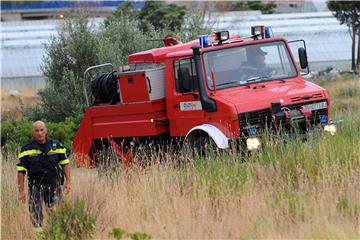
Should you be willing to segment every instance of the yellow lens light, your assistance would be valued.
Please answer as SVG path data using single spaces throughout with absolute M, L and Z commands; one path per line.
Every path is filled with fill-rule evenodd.
M 260 141 L 259 138 L 253 137 L 252 138 L 248 138 L 246 141 L 247 149 L 250 151 L 257 149 L 258 149 L 261 144 L 260 145 Z
M 333 124 L 328 124 L 330 125 L 325 125 L 324 127 L 324 131 L 327 132 L 329 132 L 332 136 L 335 135 L 335 134 L 337 130 L 335 125 Z

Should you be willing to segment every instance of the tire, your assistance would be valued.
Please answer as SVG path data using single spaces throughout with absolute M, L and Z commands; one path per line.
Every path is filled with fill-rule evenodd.
M 196 155 L 202 158 L 203 157 L 207 157 L 209 152 L 210 144 L 210 139 L 208 135 L 204 133 L 200 133 L 194 140 L 193 142 L 193 146 L 195 155 L 198 154 Z
M 187 141 L 188 145 L 187 147 L 193 158 L 199 157 L 201 158 L 205 158 L 209 157 L 212 153 L 218 154 L 219 152 L 219 148 L 218 150 L 217 146 L 213 140 L 207 133 L 202 131 L 198 131 L 198 132 L 193 134 Z

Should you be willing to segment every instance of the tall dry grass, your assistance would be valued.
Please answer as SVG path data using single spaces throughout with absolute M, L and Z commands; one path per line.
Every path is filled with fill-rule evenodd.
M 336 161 L 324 167 L 314 180 L 309 177 L 303 166 L 295 166 L 294 170 L 298 171 L 297 179 L 293 181 L 292 177 L 280 163 L 265 165 L 256 162 L 246 163 L 230 163 L 236 168 L 242 166 L 248 174 L 245 181 L 240 182 L 241 186 L 240 190 L 232 189 L 228 182 L 234 179 L 226 179 L 226 171 L 220 173 L 223 178 L 217 180 L 215 175 L 204 176 L 195 168 L 180 170 L 167 165 L 157 164 L 147 169 L 133 169 L 113 180 L 98 177 L 94 170 L 73 169 L 73 190 L 69 197 L 73 200 L 77 195 L 82 198 L 89 211 L 97 216 L 95 238 L 106 239 L 110 230 L 115 227 L 120 227 L 130 231 L 140 231 L 145 232 L 155 238 L 269 238 L 337 238 L 346 239 L 359 237 L 359 170 L 358 159 L 352 159 L 353 163 L 345 164 Z M 2 238 L 20 239 L 33 237 L 28 219 L 27 206 L 17 203 L 14 164 L 7 160 L 3 165 L 2 220 Z
M 221 156 L 212 155 L 207 159 L 196 159 L 186 167 L 179 167 L 172 164 L 174 156 L 170 154 L 157 155 L 152 157 L 154 164 L 146 168 L 134 167 L 112 178 L 99 177 L 95 170 L 72 168 L 73 190 L 67 197 L 73 200 L 79 196 L 85 203 L 89 211 L 96 215 L 96 233 L 94 237 L 98 239 L 109 238 L 108 233 L 116 226 L 132 232 L 138 231 L 147 233 L 156 239 L 192 238 L 233 239 L 272 238 L 319 238 L 360 239 L 360 217 L 360 95 L 356 94 L 349 98 L 359 99 L 346 106 L 347 95 L 339 96 L 351 85 L 360 94 L 358 79 L 345 79 L 344 82 L 336 82 L 326 83 L 333 98 L 335 118 L 342 119 L 337 136 L 332 137 L 325 135 L 312 137 L 306 142 L 295 139 L 287 140 L 287 144 L 268 145 L 260 152 L 245 159 L 235 153 L 225 153 Z M 2 160 L 2 224 L 2 239 L 21 239 L 34 237 L 28 218 L 27 207 L 17 201 L 15 157 Z

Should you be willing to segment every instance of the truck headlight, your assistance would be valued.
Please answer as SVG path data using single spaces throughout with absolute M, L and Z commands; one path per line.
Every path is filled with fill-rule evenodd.
M 259 138 L 255 137 L 250 137 L 252 138 L 248 138 L 246 141 L 247 149 L 250 151 L 254 150 L 259 148 L 260 144 L 260 142 Z
M 329 132 L 331 135 L 335 135 L 337 129 L 336 128 L 335 124 L 329 124 L 324 126 L 324 130 L 325 132 Z

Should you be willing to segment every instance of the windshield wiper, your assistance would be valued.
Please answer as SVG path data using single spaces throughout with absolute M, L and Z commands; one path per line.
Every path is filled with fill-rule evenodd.
M 217 84 L 217 87 L 229 85 L 232 86 L 240 85 L 238 86 L 245 86 L 251 89 L 250 84 L 257 82 L 260 82 L 261 80 L 268 79 L 270 81 L 280 81 L 284 83 L 285 83 L 285 80 L 281 79 L 271 79 L 271 76 L 255 76 L 257 77 L 253 77 L 246 79 L 248 80 L 242 81 L 238 81 L 228 82 L 220 84 Z
M 266 79 L 270 77 L 271 76 L 258 76 L 249 78 L 244 82 L 249 83 L 260 81 L 264 79 Z
M 243 84 L 242 82 L 238 81 L 234 81 L 232 82 L 228 82 L 220 84 L 217 84 L 217 87 L 222 86 L 230 85 L 230 86 L 234 85 L 234 86 L 238 85 L 245 86 L 249 88 L 251 87 L 247 84 Z

